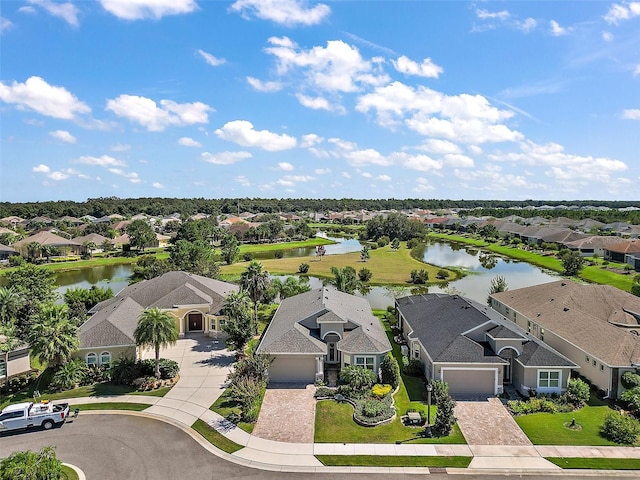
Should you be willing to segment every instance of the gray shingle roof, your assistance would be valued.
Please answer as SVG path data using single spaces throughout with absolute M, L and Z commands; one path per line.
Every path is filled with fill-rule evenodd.
M 281 303 L 264 335 L 258 348 L 259 352 L 274 354 L 301 353 L 318 354 L 326 354 L 326 345 L 319 337 L 319 319 L 327 320 L 331 319 L 344 323 L 345 333 L 344 337 L 337 345 L 339 350 L 355 353 L 367 353 L 371 354 L 384 353 L 391 350 L 391 345 L 378 319 L 372 315 L 368 300 L 331 289 L 322 288 L 297 295 L 286 299 Z

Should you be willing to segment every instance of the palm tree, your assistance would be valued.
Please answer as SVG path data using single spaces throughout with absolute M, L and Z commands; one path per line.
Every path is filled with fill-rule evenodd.
M 11 287 L 0 287 L 0 324 L 7 325 L 13 323 L 14 320 L 17 313 L 24 304 L 24 298 L 15 290 Z
M 331 267 L 331 272 L 335 277 L 329 281 L 338 291 L 353 294 L 359 285 L 355 269 L 353 267 L 347 266 L 341 269 L 334 266 Z
M 137 346 L 152 346 L 155 350 L 155 374 L 156 378 L 160 378 L 159 362 L 160 350 L 161 347 L 165 348 L 176 343 L 179 333 L 175 319 L 172 315 L 157 308 L 144 310 L 139 317 L 138 323 L 134 333 L 134 337 Z
M 228 335 L 227 343 L 229 347 L 235 350 L 241 355 L 247 342 L 252 338 L 254 329 L 252 324 L 250 310 L 250 299 L 245 291 L 229 293 L 220 312 L 228 318 L 222 328 Z
M 27 255 L 28 255 L 30 259 L 35 260 L 35 259 L 40 257 L 41 255 L 42 249 L 42 245 L 38 242 L 30 242 L 30 243 L 26 245 Z
M 264 293 L 269 288 L 270 282 L 269 273 L 263 270 L 262 264 L 256 261 L 251 261 L 246 270 L 241 274 L 240 285 L 243 290 L 247 292 L 253 303 L 253 323 L 253 333 L 256 333 L 258 304 Z
M 84 242 L 83 245 L 89 253 L 89 256 L 92 257 L 93 252 L 97 247 L 96 243 L 92 241 L 86 241 L 88 242 Z
M 39 359 L 41 363 L 47 363 L 50 367 L 55 367 L 69 360 L 73 352 L 77 350 L 79 343 L 76 326 L 69 320 L 67 306 L 49 303 L 42 306 L 36 315 L 28 334 L 28 342 L 32 351 Z

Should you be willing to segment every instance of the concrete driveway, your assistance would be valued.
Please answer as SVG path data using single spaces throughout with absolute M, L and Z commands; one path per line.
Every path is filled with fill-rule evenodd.
M 282 442 L 293 443 L 313 443 L 314 438 L 315 408 L 316 401 L 314 397 L 315 389 L 314 385 L 290 384 L 270 384 L 266 391 L 258 420 L 253 431 L 253 435 L 265 439 Z
M 531 446 L 532 444 L 517 424 L 506 408 L 498 398 L 491 398 L 483 401 L 457 401 L 455 412 L 459 426 L 469 445 L 499 445 L 522 446 Z
M 153 406 L 145 411 L 174 418 L 190 426 L 201 415 L 223 394 L 226 383 L 226 378 L 235 359 L 234 354 L 226 349 L 224 342 L 199 334 L 185 337 L 178 340 L 175 346 L 161 351 L 161 358 L 167 358 L 177 361 L 180 366 L 180 379 L 172 389 Z M 154 353 L 149 351 L 144 353 L 144 358 L 154 358 Z

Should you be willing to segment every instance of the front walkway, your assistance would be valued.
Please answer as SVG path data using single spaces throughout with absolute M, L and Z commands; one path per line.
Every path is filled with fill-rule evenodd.
M 266 391 L 258 420 L 252 434 L 261 438 L 282 442 L 297 443 L 313 443 L 314 439 L 315 407 L 316 402 L 314 398 L 315 389 L 313 385 L 279 384 L 270 384 Z

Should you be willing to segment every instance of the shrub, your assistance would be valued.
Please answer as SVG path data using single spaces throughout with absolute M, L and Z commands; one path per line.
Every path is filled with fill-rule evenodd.
M 11 255 L 8 260 L 9 266 L 14 267 L 20 266 L 24 264 L 25 262 L 25 258 L 19 255 Z
M 346 397 L 352 397 L 354 393 L 354 391 L 352 387 L 348 385 L 339 385 L 336 392 Z
M 437 399 L 439 400 L 436 402 L 437 408 L 436 416 L 433 427 L 436 433 L 441 436 L 448 436 L 451 432 L 456 420 L 454 413 L 456 402 L 450 395 L 447 394 Z
M 72 389 L 87 383 L 88 377 L 88 367 L 84 361 L 76 359 L 61 366 L 54 374 L 49 385 L 50 389 L 55 391 L 68 390 Z
M 442 269 L 441 269 L 437 272 L 436 277 L 437 279 L 442 280 L 446 280 L 448 277 L 448 273 L 446 270 Z
M 411 359 L 408 363 L 403 369 L 403 372 L 407 375 L 411 376 L 418 377 L 423 375 L 423 367 L 421 362 L 417 359 Z
M 621 395 L 620 399 L 624 401 L 627 405 L 629 409 L 633 414 L 637 416 L 640 412 L 640 387 L 636 387 L 626 391 Z
M 368 389 L 377 381 L 377 375 L 372 371 L 363 367 L 354 365 L 350 365 L 343 368 L 340 372 L 340 382 L 348 384 L 355 390 Z
M 364 282 L 368 282 L 372 278 L 373 274 L 368 268 L 363 268 L 358 271 L 358 277 L 360 281 Z
M 301 263 L 298 268 L 298 273 L 305 274 L 309 272 L 309 269 L 310 267 L 308 263 Z
M 257 413 L 260 407 L 259 402 L 262 396 L 262 391 L 265 387 L 265 383 L 249 377 L 243 377 L 236 380 L 229 388 L 231 398 L 241 406 L 241 415 L 243 420 L 252 423 L 257 417 Z
M 132 382 L 132 386 L 136 388 L 139 391 L 144 391 L 151 390 L 158 387 L 159 383 L 158 379 L 154 376 L 145 376 L 137 378 Z
M 424 284 L 428 282 L 428 277 L 429 279 L 428 272 L 424 269 L 415 269 L 417 270 L 412 270 L 410 274 L 410 283 L 417 284 Z
M 324 386 L 321 386 L 316 388 L 314 395 L 315 398 L 323 398 L 327 397 L 332 398 L 337 392 L 335 388 L 332 388 Z
M 382 402 L 378 400 L 372 400 L 367 400 L 363 403 L 362 410 L 362 414 L 367 417 L 376 417 L 382 414 L 386 409 L 386 405 Z
M 412 249 L 418 246 L 420 242 L 417 238 L 412 238 L 408 240 L 406 244 L 407 248 L 408 249 Z
M 284 254 L 285 253 L 281 250 L 276 250 L 274 253 L 274 258 L 279 259 L 283 258 Z
M 390 419 L 396 414 L 395 410 L 392 406 L 392 400 L 390 396 L 387 396 L 380 400 L 370 399 L 358 400 L 355 405 L 354 414 L 357 420 L 361 423 L 367 425 L 373 425 Z
M 247 262 L 249 262 L 253 260 L 253 254 L 249 252 L 248 252 L 243 255 L 243 260 Z
M 121 357 L 115 361 L 111 369 L 111 378 L 113 383 L 124 385 L 131 385 L 135 379 L 142 376 L 142 367 L 133 359 L 125 357 Z
M 590 393 L 589 385 L 585 382 L 577 378 L 569 380 L 566 392 L 563 394 L 562 401 L 571 404 L 574 408 L 581 408 L 589 401 Z
M 62 461 L 57 458 L 55 452 L 55 447 L 51 446 L 41 448 L 40 452 L 26 451 L 16 451 L 4 459 L 0 460 L 0 480 L 41 479 L 52 480 L 66 478 L 62 470 L 63 466 Z
M 379 247 L 383 247 L 389 244 L 390 242 L 390 238 L 387 236 L 381 236 L 377 241 L 377 246 Z
M 607 439 L 620 444 L 633 444 L 635 443 L 640 432 L 640 423 L 634 417 L 617 413 L 609 413 L 605 419 L 604 423 L 601 428 L 601 434 Z
M 549 413 L 556 413 L 560 411 L 558 404 L 547 398 L 542 397 L 540 398 L 532 398 L 527 401 L 508 401 L 507 405 L 514 415 L 524 415 L 542 412 Z
M 160 379 L 169 379 L 173 378 L 178 374 L 179 370 L 179 366 L 177 362 L 172 360 L 161 358 L 159 361 Z M 155 359 L 148 359 L 140 361 L 143 375 L 149 376 L 154 375 L 155 369 Z
M 380 367 L 381 371 L 381 381 L 385 384 L 389 384 L 394 389 L 398 386 L 400 379 L 400 369 L 397 361 L 390 352 L 384 358 L 381 363 Z
M 392 390 L 392 386 L 388 384 L 375 384 L 372 388 L 371 392 L 373 396 L 378 398 L 382 398 L 389 394 Z
M 640 386 L 640 375 L 630 371 L 626 371 L 621 378 L 621 383 L 624 388 L 628 390 L 635 388 Z
M 449 395 L 449 389 L 448 385 L 445 381 L 441 380 L 434 379 L 430 381 L 432 388 L 432 395 L 436 402 L 441 398 L 445 397 L 445 396 Z

